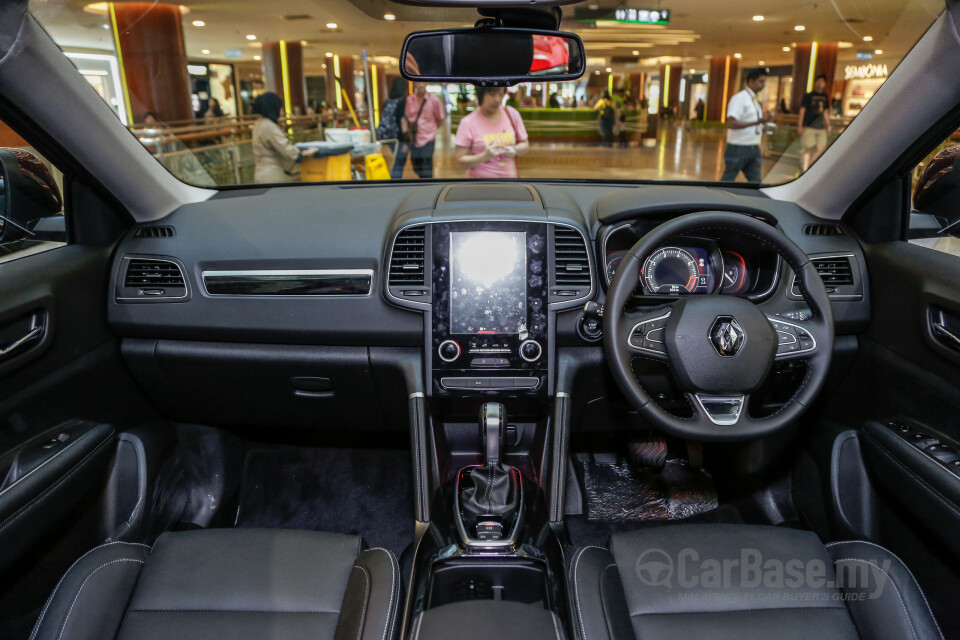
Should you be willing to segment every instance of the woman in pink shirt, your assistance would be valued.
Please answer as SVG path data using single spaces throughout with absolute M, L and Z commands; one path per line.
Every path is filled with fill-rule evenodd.
M 455 139 L 457 160 L 460 166 L 466 168 L 466 178 L 517 178 L 517 157 L 529 151 L 528 136 L 519 113 L 511 107 L 502 105 L 506 89 L 502 87 L 476 87 L 476 91 L 479 107 L 461 120 Z

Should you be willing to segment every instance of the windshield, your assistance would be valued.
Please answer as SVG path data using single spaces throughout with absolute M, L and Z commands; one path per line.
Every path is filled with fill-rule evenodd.
M 297 0 L 164 3 L 31 0 L 31 11 L 117 116 L 168 171 L 189 184 L 211 187 L 302 181 L 445 179 L 547 179 L 785 183 L 807 170 L 858 114 L 943 9 L 943 0 L 830 0 L 818 3 L 732 2 L 721 5 L 709 0 L 640 3 L 602 1 L 565 6 L 560 29 L 578 34 L 585 44 L 587 71 L 580 79 L 566 82 L 533 82 L 497 90 L 452 83 L 411 83 L 400 76 L 398 59 L 405 36 L 415 30 L 473 26 L 479 16 L 474 9 L 409 7 L 384 0 Z M 567 49 L 551 37 L 538 39 L 535 52 L 536 69 L 551 69 L 565 57 Z

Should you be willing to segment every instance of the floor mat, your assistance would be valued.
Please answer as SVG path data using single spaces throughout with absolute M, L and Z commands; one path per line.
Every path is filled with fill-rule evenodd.
M 658 520 L 611 522 L 593 521 L 577 516 L 566 516 L 565 521 L 572 548 L 578 548 L 588 546 L 608 547 L 611 534 L 645 528 L 676 524 L 708 523 L 713 524 L 742 524 L 743 520 L 738 510 L 730 505 L 723 505 L 718 508 L 678 520 Z
M 411 460 L 409 451 L 286 447 L 266 447 L 249 450 L 246 456 L 236 526 L 316 530 L 361 535 L 370 547 L 385 547 L 398 556 L 412 541 L 414 515 Z
M 684 460 L 668 459 L 660 472 L 636 468 L 624 461 L 605 463 L 592 460 L 581 460 L 581 465 L 586 505 L 585 516 L 589 521 L 618 522 L 685 519 L 718 508 L 719 504 L 712 480 L 703 470 L 691 467 Z

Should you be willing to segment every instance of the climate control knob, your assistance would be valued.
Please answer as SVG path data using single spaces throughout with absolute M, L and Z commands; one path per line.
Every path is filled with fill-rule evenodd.
M 458 359 L 461 354 L 461 349 L 458 343 L 452 340 L 445 340 L 439 345 L 438 352 L 440 359 L 448 363 L 453 362 Z
M 535 362 L 542 356 L 542 349 L 539 343 L 534 340 L 526 340 L 519 346 L 519 354 L 526 362 Z

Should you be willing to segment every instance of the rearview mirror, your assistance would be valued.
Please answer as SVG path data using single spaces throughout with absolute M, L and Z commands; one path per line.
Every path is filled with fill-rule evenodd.
M 493 27 L 415 32 L 406 37 L 401 56 L 401 74 L 409 80 L 453 82 L 492 86 L 504 86 L 532 80 L 573 80 L 583 75 L 585 68 L 585 55 L 582 41 L 576 34 L 554 31 Z

